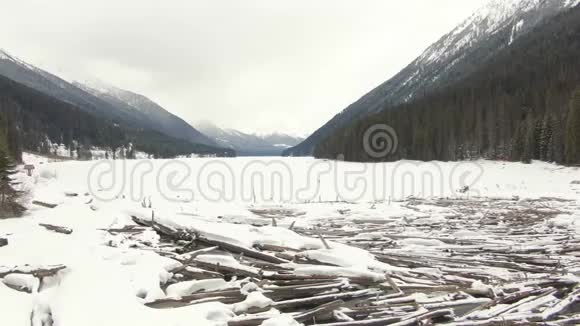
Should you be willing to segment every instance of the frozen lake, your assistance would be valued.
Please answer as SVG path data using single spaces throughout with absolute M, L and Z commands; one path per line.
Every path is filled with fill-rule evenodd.
M 325 202 L 336 201 L 359 202 L 401 200 L 410 197 L 424 198 L 481 196 L 530 197 L 553 196 L 573 198 L 578 195 L 572 181 L 580 178 L 578 169 L 537 162 L 531 165 L 489 161 L 451 162 L 430 162 L 402 161 L 390 163 L 353 163 L 303 158 L 262 157 L 256 158 L 239 158 L 211 159 L 207 158 L 172 160 L 147 160 L 68 162 L 39 167 L 41 176 L 57 176 L 52 183 L 82 193 L 88 192 L 101 199 L 106 200 L 124 196 L 136 200 L 151 196 L 171 201 L 186 201 L 252 203 Z
M 282 325 L 317 324 L 348 325 L 349 321 L 373 319 L 377 324 L 410 323 L 414 320 L 455 321 L 458 325 L 499 321 L 560 320 L 573 317 L 569 307 L 578 298 L 580 241 L 579 170 L 540 162 L 529 164 L 480 161 L 456 163 L 430 162 L 403 162 L 364 164 L 316 160 L 309 158 L 256 158 L 63 162 L 48 163 L 45 159 L 25 154 L 24 160 L 36 166 L 33 176 L 17 175 L 27 194 L 28 214 L 22 218 L 0 220 L 0 237 L 8 241 L 0 250 L 0 325 L 38 325 L 243 325 Z

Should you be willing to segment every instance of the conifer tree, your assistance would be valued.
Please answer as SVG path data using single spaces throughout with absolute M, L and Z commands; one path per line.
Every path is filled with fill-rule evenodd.
M 546 114 L 544 117 L 541 128 L 540 143 L 539 145 L 540 155 L 539 159 L 545 161 L 551 161 L 553 160 L 549 155 L 550 150 L 553 146 L 553 132 L 552 119 L 550 115 Z
M 0 116 L 0 217 L 10 217 L 19 216 L 25 209 L 17 202 L 20 193 L 13 188 L 13 180 L 11 176 L 15 173 L 16 164 L 15 163 L 11 156 L 10 143 L 15 144 L 15 140 L 9 142 L 8 136 L 14 136 L 9 132 L 8 128 L 6 116 Z
M 16 166 L 10 157 L 6 137 L 5 128 L 0 127 L 0 217 L 11 217 L 20 215 L 24 210 L 22 206 L 17 203 L 17 200 L 20 193 L 13 188 L 13 180 L 11 177 L 15 172 L 15 168 Z
M 513 141 L 512 148 L 512 152 L 511 156 L 516 160 L 524 161 L 525 147 L 526 142 L 525 137 L 527 132 L 525 121 L 521 122 L 516 131 Z
M 530 163 L 535 158 L 536 148 L 537 147 L 536 140 L 536 123 L 532 120 L 528 120 L 524 137 L 524 148 L 522 156 L 522 162 L 526 163 Z
M 580 86 L 573 94 L 568 115 L 566 129 L 565 151 L 566 161 L 569 164 L 576 164 L 580 163 Z

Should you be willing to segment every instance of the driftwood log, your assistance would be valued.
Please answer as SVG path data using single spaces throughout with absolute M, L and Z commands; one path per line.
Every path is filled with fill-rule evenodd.
M 47 208 L 54 208 L 58 206 L 58 204 L 48 203 L 36 200 L 35 200 L 31 203 L 38 206 L 41 206 Z
M 61 226 L 53 225 L 49 224 L 39 223 L 39 225 L 50 231 L 63 234 L 72 234 L 73 232 L 73 230 L 69 228 Z
M 67 267 L 63 265 L 50 266 L 42 267 L 34 267 L 24 265 L 26 266 L 18 266 L 4 269 L 0 268 L 0 278 L 2 278 L 9 274 L 15 273 L 20 274 L 28 274 L 40 278 L 52 276 L 56 274 Z

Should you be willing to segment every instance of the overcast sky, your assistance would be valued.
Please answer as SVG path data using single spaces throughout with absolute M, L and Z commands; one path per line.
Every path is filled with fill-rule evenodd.
M 170 111 L 190 122 L 209 120 L 221 126 L 260 132 L 278 131 L 305 134 L 312 132 L 358 98 L 399 71 L 430 45 L 481 6 L 486 0 L 229 0 L 181 0 L 177 1 L 141 0 L 0 0 L 0 48 L 22 59 L 70 80 L 98 79 L 110 84 L 146 95 Z

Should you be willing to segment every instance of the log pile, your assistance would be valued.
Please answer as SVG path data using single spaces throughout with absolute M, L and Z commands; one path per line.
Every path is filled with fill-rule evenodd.
M 274 314 L 271 309 L 290 314 L 296 320 L 307 325 L 357 326 L 361 325 L 422 325 L 426 324 L 479 325 L 574 325 L 580 323 L 580 239 L 574 231 L 555 227 L 546 221 L 563 211 L 568 203 L 550 206 L 554 201 L 489 200 L 476 198 L 468 200 L 409 200 L 406 205 L 420 212 L 425 206 L 449 208 L 449 214 L 441 221 L 422 219 L 375 219 L 361 220 L 342 218 L 311 228 L 292 227 L 297 233 L 319 239 L 327 249 L 334 243 L 341 243 L 367 250 L 381 262 L 394 267 L 381 278 L 347 275 L 305 275 L 296 273 L 292 266 L 303 264 L 328 267 L 333 265 L 305 258 L 300 250 L 269 245 L 246 248 L 234 243 L 207 238 L 189 230 L 183 230 L 151 220 L 133 218 L 138 225 L 108 232 L 138 232 L 151 228 L 161 235 L 164 242 L 163 249 L 151 248 L 182 263 L 173 272 L 173 277 L 165 286 L 184 281 L 222 278 L 227 280 L 244 279 L 271 301 L 268 306 L 248 310 L 229 322 L 229 326 L 246 326 L 259 325 Z M 233 304 L 243 302 L 248 293 L 235 289 L 201 292 L 177 298 L 167 298 L 147 303 L 150 308 L 167 309 L 211 301 Z M 221 255 L 235 258 L 236 263 L 216 263 L 203 259 L 208 255 Z M 425 250 L 408 250 L 408 241 L 434 243 Z M 473 237 L 457 237 L 458 231 L 473 231 Z M 361 237 L 362 233 L 372 232 L 373 236 Z M 284 219 L 269 215 L 274 221 Z M 419 230 L 423 236 L 417 236 Z

